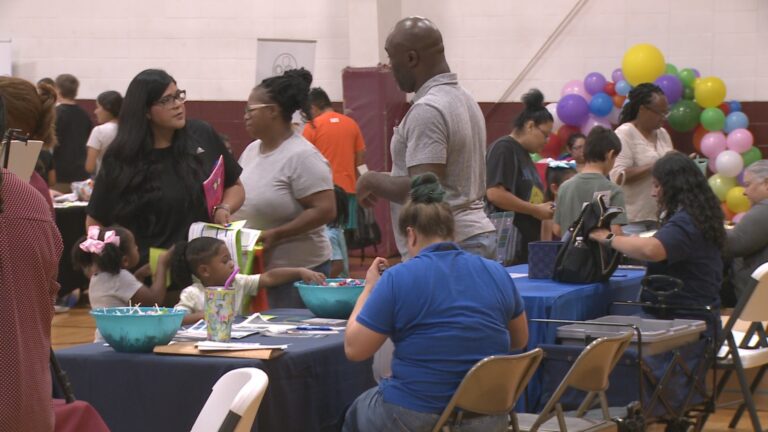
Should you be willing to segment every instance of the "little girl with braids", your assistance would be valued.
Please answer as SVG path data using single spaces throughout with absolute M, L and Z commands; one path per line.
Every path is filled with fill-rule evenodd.
M 187 242 L 176 243 L 171 273 L 174 282 L 181 286 L 186 286 L 181 293 L 179 303 L 174 307 L 188 311 L 183 320 L 183 324 L 195 323 L 204 317 L 204 288 L 214 286 L 222 286 L 234 270 L 234 261 L 225 243 L 220 239 L 209 237 L 200 237 Z M 301 280 L 307 283 L 323 283 L 326 275 L 304 268 L 276 268 L 257 275 L 236 274 L 231 286 L 235 291 L 235 308 L 239 310 L 247 296 L 255 296 L 260 288 L 270 288 Z

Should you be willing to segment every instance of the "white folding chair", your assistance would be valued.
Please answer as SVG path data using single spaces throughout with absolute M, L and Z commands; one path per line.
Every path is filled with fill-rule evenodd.
M 239 368 L 231 371 L 222 376 L 214 385 L 211 393 L 192 428 L 192 432 L 208 432 L 212 431 L 227 432 L 246 432 L 251 430 L 257 411 L 262 400 L 268 384 L 268 376 L 262 370 L 255 368 Z
M 716 391 L 716 397 L 720 395 L 734 371 L 738 380 L 743 399 L 738 402 L 739 406 L 728 427 L 735 428 L 743 413 L 747 409 L 755 432 L 762 430 L 754 402 L 753 395 L 768 368 L 768 338 L 766 326 L 763 322 L 768 321 L 768 266 L 768 262 L 758 267 L 751 276 L 759 282 L 744 298 L 740 299 L 733 313 L 724 327 L 724 340 L 717 359 L 717 368 L 725 371 L 718 383 Z M 734 326 L 738 320 L 750 322 L 747 332 L 733 331 Z M 758 368 L 756 376 L 752 383 L 748 384 L 744 370 Z

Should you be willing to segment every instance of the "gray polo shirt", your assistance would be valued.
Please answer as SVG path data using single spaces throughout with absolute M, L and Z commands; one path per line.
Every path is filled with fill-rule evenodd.
M 496 230 L 484 212 L 483 198 L 485 194 L 485 166 L 486 134 L 485 121 L 478 104 L 468 92 L 459 85 L 456 73 L 445 73 L 433 77 L 416 92 L 411 107 L 399 126 L 395 128 L 391 143 L 393 166 L 391 174 L 395 176 L 408 176 L 408 167 L 424 164 L 446 164 L 446 175 L 441 182 L 446 191 L 445 201 L 451 206 L 455 220 L 455 241 L 459 242 L 478 234 Z M 395 229 L 395 237 L 401 254 L 406 255 L 406 242 Z M 391 203 L 391 209 L 394 227 L 397 220 L 401 206 Z

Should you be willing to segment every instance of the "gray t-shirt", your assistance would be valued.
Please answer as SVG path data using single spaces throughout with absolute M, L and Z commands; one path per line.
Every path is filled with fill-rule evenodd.
M 128 306 L 130 300 L 142 285 L 133 274 L 123 268 L 117 275 L 106 272 L 101 272 L 92 276 L 89 286 L 89 298 L 92 309 L 107 307 L 123 307 Z
M 553 221 L 560 226 L 563 234 L 580 215 L 584 204 L 591 202 L 598 193 L 606 196 L 608 205 L 625 208 L 625 203 L 623 189 L 599 173 L 580 173 L 562 184 L 558 191 L 556 202 L 556 208 Z M 612 225 L 627 225 L 627 218 L 626 213 L 622 213 L 613 220 Z
M 304 211 L 298 200 L 318 192 L 333 189 L 332 175 L 329 163 L 315 147 L 301 136 L 294 133 L 276 149 L 266 154 L 261 154 L 261 141 L 257 140 L 249 145 L 240 157 L 239 163 L 243 170 L 240 177 L 245 189 L 245 201 L 242 207 L 232 216 L 232 220 L 247 220 L 247 227 L 262 230 L 274 228 L 288 223 Z M 285 267 L 313 267 L 328 261 L 331 256 L 330 244 L 324 232 L 325 226 L 321 225 L 302 234 L 282 240 L 269 251 L 266 251 L 266 269 Z
M 496 230 L 484 212 L 483 198 L 485 193 L 485 162 L 486 136 L 485 121 L 478 104 L 468 92 L 458 84 L 457 75 L 453 73 L 445 73 L 433 77 L 423 85 L 414 96 L 413 103 L 400 125 L 395 128 L 391 143 L 393 166 L 391 174 L 395 176 L 408 176 L 408 167 L 424 164 L 446 164 L 446 175 L 441 182 L 446 191 L 445 201 L 451 206 L 455 220 L 455 241 L 459 242 L 478 234 Z M 398 247 L 402 255 L 406 254 L 405 239 L 395 230 Z M 391 203 L 392 223 L 396 223 L 401 206 Z

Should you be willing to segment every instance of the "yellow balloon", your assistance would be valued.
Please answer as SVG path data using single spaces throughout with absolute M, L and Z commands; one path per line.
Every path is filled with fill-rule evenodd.
M 642 83 L 653 82 L 666 71 L 666 63 L 663 55 L 660 50 L 653 45 L 645 43 L 635 45 L 628 49 L 624 55 L 622 62 L 622 70 L 625 80 L 629 82 L 632 86 L 636 86 Z
M 738 186 L 730 189 L 726 196 L 726 205 L 732 212 L 736 213 L 740 213 L 745 212 L 749 210 L 751 206 L 750 202 L 746 196 L 744 196 L 744 187 Z
M 720 105 L 725 100 L 726 94 L 726 87 L 724 82 L 720 78 L 714 77 L 699 78 L 694 85 L 695 95 L 695 101 L 701 106 L 705 108 L 716 107 Z

